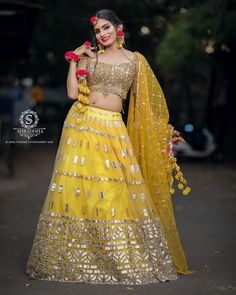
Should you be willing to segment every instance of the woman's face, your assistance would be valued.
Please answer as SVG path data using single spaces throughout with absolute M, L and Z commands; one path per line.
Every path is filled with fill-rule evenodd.
M 104 19 L 98 19 L 96 24 L 94 27 L 94 32 L 98 43 L 102 44 L 104 46 L 109 46 L 115 42 L 117 42 L 117 34 L 116 29 L 112 23 Z

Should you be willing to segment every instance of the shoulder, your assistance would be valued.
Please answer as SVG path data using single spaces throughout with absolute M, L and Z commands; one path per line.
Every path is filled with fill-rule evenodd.
M 144 55 L 141 53 L 137 51 L 135 51 L 136 56 L 137 56 L 140 61 L 145 62 L 147 61 Z
M 134 57 L 137 57 L 139 61 L 145 62 L 147 61 L 144 55 L 138 51 L 132 51 L 125 49 L 124 48 L 125 52 L 129 58 L 134 59 L 136 58 Z
M 127 56 L 132 59 L 133 58 L 135 57 L 135 52 L 128 50 L 124 48 L 123 49 L 124 51 Z
M 137 51 L 132 51 L 125 49 L 123 50 L 125 50 L 125 54 L 131 59 L 136 61 L 136 63 L 137 61 L 139 65 L 148 65 L 148 61 L 147 60 L 143 54 Z

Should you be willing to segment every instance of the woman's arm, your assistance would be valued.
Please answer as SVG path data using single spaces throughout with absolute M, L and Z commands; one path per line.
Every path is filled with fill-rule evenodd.
M 79 55 L 80 59 L 77 67 L 77 63 L 73 60 L 71 60 L 69 64 L 69 68 L 67 78 L 67 83 L 66 81 L 67 87 L 67 94 L 70 99 L 76 100 L 78 96 L 78 83 L 77 79 L 76 74 L 77 69 L 86 67 L 86 56 L 94 57 L 95 56 L 93 52 L 89 49 L 84 46 L 86 45 L 81 45 L 83 46 L 78 47 L 74 52 Z
M 78 83 L 76 75 L 77 65 L 77 64 L 74 60 L 70 61 L 68 73 L 67 78 L 67 94 L 70 99 L 76 100 L 78 95 Z

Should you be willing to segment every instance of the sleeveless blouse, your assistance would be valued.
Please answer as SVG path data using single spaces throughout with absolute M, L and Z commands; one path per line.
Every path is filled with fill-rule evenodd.
M 87 77 L 87 83 L 90 90 L 103 93 L 104 97 L 111 93 L 118 95 L 123 99 L 126 99 L 127 94 L 136 74 L 138 70 L 138 61 L 135 53 L 135 58 L 131 62 L 127 62 L 116 64 L 109 64 L 104 62 L 100 62 L 93 58 L 83 56 L 80 60 L 81 64 L 86 63 L 86 67 L 89 71 L 89 75 Z

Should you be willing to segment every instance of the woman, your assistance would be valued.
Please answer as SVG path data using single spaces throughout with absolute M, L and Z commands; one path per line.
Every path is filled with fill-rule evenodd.
M 45 280 L 110 284 L 142 284 L 163 282 L 177 279 L 177 272 L 184 274 L 192 273 L 188 269 L 185 256 L 181 245 L 175 223 L 171 201 L 172 180 L 172 172 L 174 168 L 181 189 L 187 194 L 189 190 L 176 162 L 171 149 L 172 144 L 184 140 L 168 123 L 168 111 L 162 90 L 145 58 L 140 53 L 129 51 L 123 47 L 124 40 L 123 25 L 114 12 L 105 9 L 99 11 L 90 19 L 94 35 L 93 48 L 88 41 L 74 51 L 66 54 L 69 65 L 67 81 L 68 97 L 75 100 L 65 120 L 49 190 L 40 217 L 26 272 L 31 277 Z M 127 130 L 121 116 L 122 105 L 131 86 Z

